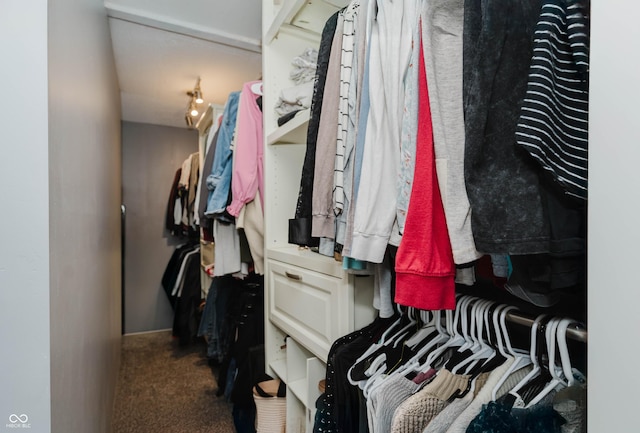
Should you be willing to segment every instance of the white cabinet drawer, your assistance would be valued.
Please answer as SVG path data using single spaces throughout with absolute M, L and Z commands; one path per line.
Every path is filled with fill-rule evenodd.
M 269 318 L 275 325 L 294 338 L 325 362 L 332 342 L 352 328 L 353 316 L 353 290 L 344 280 L 273 260 L 268 260 L 269 295 L 268 304 Z

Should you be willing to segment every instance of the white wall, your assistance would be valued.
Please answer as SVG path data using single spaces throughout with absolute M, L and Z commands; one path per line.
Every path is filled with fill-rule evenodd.
M 120 99 L 108 25 L 102 0 L 49 0 L 49 154 L 51 301 L 51 424 L 53 432 L 78 433 L 109 433 L 114 393 L 119 367 L 121 319 L 120 313 L 121 265 L 120 249 L 121 157 Z
M 637 398 L 640 382 L 637 363 L 640 358 L 640 288 L 637 283 L 636 271 L 640 262 L 640 86 L 638 82 L 640 67 L 640 27 L 638 23 L 640 3 L 622 0 L 592 1 L 592 30 L 590 92 L 589 207 L 589 402 L 589 431 L 595 433 L 604 432 L 629 433 L 638 431 Z
M 0 428 L 4 429 L 16 415 L 26 415 L 32 431 L 48 433 L 50 416 L 49 327 L 49 251 L 48 188 L 47 21 L 47 0 L 30 1 L 28 9 L 22 0 L 3 0 L 0 4 L 0 90 L 0 186 L 0 323 L 1 366 L 0 381 Z

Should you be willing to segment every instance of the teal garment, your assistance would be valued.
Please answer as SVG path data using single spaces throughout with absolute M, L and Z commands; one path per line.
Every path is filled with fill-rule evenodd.
M 366 270 L 367 268 L 367 262 L 347 257 L 343 257 L 343 269 L 348 270 Z
M 466 433 L 561 433 L 561 427 L 565 421 L 549 404 L 537 405 L 529 409 L 511 409 L 511 405 L 503 401 L 491 402 L 485 406 L 477 417 L 471 422 L 467 428 Z

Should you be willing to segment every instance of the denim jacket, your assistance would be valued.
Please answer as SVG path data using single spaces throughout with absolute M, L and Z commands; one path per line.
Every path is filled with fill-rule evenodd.
M 209 192 L 205 215 L 212 216 L 223 213 L 226 208 L 229 196 L 230 190 L 232 171 L 232 154 L 231 145 L 235 130 L 239 98 L 240 92 L 232 92 L 229 96 L 224 110 L 222 122 L 219 128 L 214 157 L 211 173 L 207 176 L 206 183 Z

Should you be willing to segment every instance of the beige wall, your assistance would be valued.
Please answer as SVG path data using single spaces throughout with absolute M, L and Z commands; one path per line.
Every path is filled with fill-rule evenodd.
M 124 288 L 125 334 L 171 328 L 173 323 L 173 312 L 166 295 L 161 286 L 161 278 L 168 261 L 176 245 L 184 241 L 168 234 L 164 228 L 165 216 L 169 192 L 176 171 L 188 155 L 198 150 L 198 138 L 196 130 L 129 122 L 123 122 L 122 130 L 123 148 L 123 170 L 122 177 L 123 201 L 127 210 L 125 237 L 125 277 Z
M 121 320 L 120 311 L 120 272 L 121 136 L 119 91 L 107 20 L 102 0 L 48 0 L 49 141 L 50 284 L 51 392 L 51 431 L 57 433 L 109 433 L 113 398 L 119 365 Z

